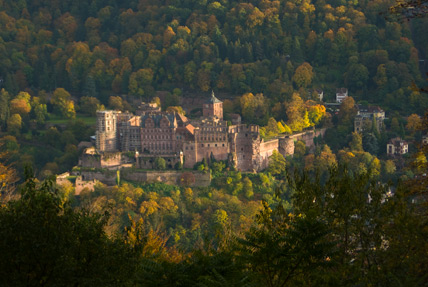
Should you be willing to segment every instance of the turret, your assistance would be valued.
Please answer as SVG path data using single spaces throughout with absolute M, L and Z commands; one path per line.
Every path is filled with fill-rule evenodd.
M 203 108 L 203 116 L 206 117 L 216 117 L 221 120 L 223 119 L 223 102 L 216 98 L 213 91 L 212 92 L 211 97 L 204 103 Z

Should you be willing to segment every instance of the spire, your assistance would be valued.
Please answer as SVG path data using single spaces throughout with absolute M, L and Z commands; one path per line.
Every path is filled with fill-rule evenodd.
M 210 104 L 217 103 L 221 103 L 221 101 L 217 98 L 216 98 L 213 89 L 212 91 L 211 98 L 206 102 L 208 103 L 212 103 Z

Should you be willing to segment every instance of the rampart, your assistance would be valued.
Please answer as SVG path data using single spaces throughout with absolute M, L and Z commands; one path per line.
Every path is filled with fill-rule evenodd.
M 320 136 L 324 136 L 326 130 L 325 128 L 323 129 L 307 131 L 297 134 L 289 136 L 289 138 L 293 139 L 296 141 L 300 140 L 305 142 L 305 145 L 308 147 L 313 147 L 314 145 L 314 138 Z
M 260 143 L 258 163 L 257 170 L 262 170 L 268 167 L 269 162 L 269 158 L 272 154 L 274 150 L 278 150 L 279 144 L 279 140 L 277 139 L 271 139 L 273 140 L 263 141 Z
M 167 184 L 187 186 L 206 187 L 210 185 L 211 181 L 210 173 L 207 173 L 195 171 L 177 171 L 173 170 L 161 171 L 152 171 L 140 170 L 129 168 L 122 168 L 119 173 L 121 179 L 141 183 L 149 183 L 162 182 Z M 117 171 L 107 170 L 82 170 L 76 174 L 81 175 L 81 180 L 86 181 L 99 181 L 107 185 L 115 185 L 117 182 Z
M 149 183 L 153 183 L 160 182 L 173 185 L 186 185 L 200 187 L 206 187 L 210 185 L 211 181 L 210 173 L 199 172 L 195 171 L 141 171 L 129 169 L 125 169 L 121 171 L 121 178 L 125 180 L 142 183 L 142 182 Z

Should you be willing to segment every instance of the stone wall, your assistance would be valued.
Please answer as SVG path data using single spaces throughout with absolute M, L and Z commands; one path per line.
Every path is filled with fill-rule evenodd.
M 294 140 L 288 137 L 284 137 L 279 139 L 279 146 L 278 150 L 284 157 L 290 155 L 294 155 L 294 150 L 295 146 L 294 144 Z
M 121 152 L 117 152 L 113 153 L 114 152 L 108 152 L 110 153 L 105 153 L 101 155 L 101 160 L 100 162 L 101 168 L 106 168 L 117 167 L 121 165 L 122 161 L 122 154 Z
M 129 169 L 131 170 L 121 170 L 121 178 L 126 180 L 143 183 L 144 182 L 151 183 L 160 182 L 173 185 L 182 185 L 182 178 L 183 174 L 189 173 L 193 174 L 194 178 L 194 182 L 190 182 L 190 186 L 205 187 L 209 186 L 211 182 L 210 174 L 208 173 L 193 171 L 140 171 Z
M 94 191 L 95 184 L 98 182 L 96 179 L 88 181 L 86 181 L 82 180 L 82 176 L 78 176 L 77 178 L 76 176 L 75 187 L 75 195 L 79 195 L 84 189 L 86 189 L 90 191 Z
M 80 156 L 79 161 L 79 165 L 80 167 L 97 168 L 97 169 L 101 168 L 101 156 L 98 154 L 92 154 L 84 153 Z
M 265 142 L 263 140 L 260 144 L 260 146 L 259 157 L 257 163 L 258 163 L 257 170 L 262 170 L 268 167 L 269 162 L 269 158 L 272 154 L 274 150 L 278 151 L 279 144 L 279 140 L 277 139 L 273 139 Z
M 115 185 L 116 183 L 117 174 L 116 171 L 105 171 L 96 170 L 92 171 L 81 171 L 80 174 L 83 181 L 90 181 L 97 180 L 107 185 Z
M 258 126 L 254 125 L 244 125 L 243 124 L 239 125 L 229 126 L 229 131 L 230 151 L 234 156 L 233 160 L 234 160 L 237 169 L 243 171 L 251 171 L 256 168 L 254 165 L 254 161 L 256 161 L 259 153 L 260 147 L 260 139 L 259 135 Z
M 314 130 L 308 131 L 293 135 L 289 136 L 289 138 L 294 139 L 292 140 L 297 141 L 299 140 L 304 141 L 306 146 L 309 147 L 313 147 L 314 145 L 314 138 L 320 136 L 324 136 L 326 129 L 320 129 L 318 130 Z
M 121 179 L 127 180 L 140 183 L 150 183 L 161 182 L 173 185 L 183 185 L 183 177 L 187 174 L 191 174 L 193 180 L 189 180 L 189 186 L 205 187 L 209 186 L 211 182 L 210 173 L 207 173 L 195 171 L 177 171 L 173 170 L 169 171 L 143 171 L 132 169 L 120 169 L 120 175 Z M 92 171 L 80 171 L 81 181 L 89 182 L 93 182 L 93 186 L 98 181 L 111 186 L 116 184 L 117 172 L 106 170 L 102 171 L 98 170 Z M 76 186 L 77 188 L 77 181 Z

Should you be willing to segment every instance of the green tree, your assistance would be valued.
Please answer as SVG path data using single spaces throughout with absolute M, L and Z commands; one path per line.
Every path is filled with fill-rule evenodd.
M 140 97 L 144 96 L 148 96 L 149 87 L 151 87 L 154 75 L 152 69 L 141 69 L 131 74 L 129 81 L 129 91 L 134 95 L 140 96 Z
M 282 202 L 272 210 L 265 201 L 263 203 L 263 210 L 258 214 L 256 219 L 257 225 L 253 227 L 246 233 L 244 238 L 238 238 L 238 247 L 239 253 L 238 258 L 243 262 L 244 266 L 257 276 L 256 282 L 261 286 L 277 287 L 284 286 L 293 286 L 298 283 L 308 286 L 315 282 L 322 285 L 322 271 L 328 264 L 325 259 L 330 257 L 332 253 L 332 244 L 328 242 L 327 236 L 329 232 L 326 224 L 320 220 L 311 215 L 297 215 L 289 214 L 283 207 Z
M 81 112 L 87 115 L 91 116 L 95 116 L 97 110 L 101 110 L 104 108 L 103 107 L 98 99 L 94 97 L 85 96 L 80 99 L 80 108 Z
M 73 101 L 70 94 L 63 88 L 57 88 L 53 93 L 52 95 L 51 102 L 54 107 L 54 111 L 58 114 L 64 117 L 69 118 L 74 118 L 75 116 L 74 102 Z
M 48 115 L 47 109 L 47 105 L 41 102 L 39 97 L 33 97 L 32 100 L 31 104 L 34 115 L 37 122 L 39 124 L 43 125 Z
M 269 164 L 267 170 L 273 175 L 278 175 L 284 172 L 286 167 L 286 161 L 284 157 L 278 151 L 274 150 L 272 154 L 269 158 Z
M 369 72 L 367 68 L 363 65 L 361 64 L 353 64 L 349 66 L 348 70 L 345 74 L 345 83 L 350 90 L 357 91 L 362 90 L 362 89 L 367 87 L 367 82 L 369 78 Z
M 354 132 L 352 134 L 352 139 L 350 143 L 349 144 L 351 151 L 363 151 L 362 137 L 361 134 Z
M 10 116 L 7 121 L 7 128 L 8 132 L 14 135 L 19 135 L 21 129 L 22 123 L 22 119 L 20 115 L 18 114 L 14 114 Z
M 166 169 L 166 162 L 163 158 L 159 157 L 157 157 L 154 162 L 154 168 L 158 170 L 162 170 Z
M 6 127 L 7 120 L 9 116 L 9 102 L 10 96 L 8 92 L 4 89 L 1 89 L 0 94 L 0 127 L 4 128 L 5 127 Z
M 68 204 L 63 202 L 53 184 L 49 181 L 37 184 L 35 178 L 28 178 L 21 190 L 21 197 L 0 208 L 0 254 L 0 284 L 6 286 L 12 282 L 16 286 L 53 286 L 64 285 L 88 286 L 93 284 L 107 286 L 121 285 L 128 284 L 134 272 L 133 261 L 133 255 L 121 239 L 110 239 L 103 230 L 108 220 L 108 214 L 91 214 L 87 211 L 75 211 Z
M 421 252 L 425 252 L 427 245 L 423 246 L 418 229 L 421 225 L 425 224 L 409 204 L 405 195 L 407 187 L 399 186 L 395 196 L 388 195 L 389 187 L 379 182 L 368 173 L 353 176 L 344 166 L 331 168 L 328 180 L 324 183 L 315 177 L 310 177 L 306 174 L 295 174 L 294 178 L 288 178 L 288 186 L 292 194 L 295 213 L 310 214 L 325 222 L 329 228 L 328 238 L 336 242 L 335 251 L 330 258 L 331 263 L 338 264 L 334 270 L 336 284 L 341 286 L 355 283 L 367 285 L 374 284 L 380 286 L 384 284 L 388 285 L 392 275 L 398 285 L 417 285 L 426 280 L 426 276 L 422 274 L 421 264 L 427 260 Z M 409 248 L 416 248 L 414 254 L 408 253 Z M 404 259 L 396 261 L 396 257 Z M 413 261 L 417 266 L 411 263 Z

